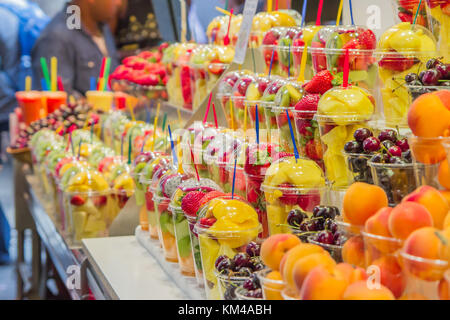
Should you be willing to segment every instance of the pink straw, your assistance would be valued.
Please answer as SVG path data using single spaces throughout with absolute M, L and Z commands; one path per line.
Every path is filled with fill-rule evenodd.
M 204 124 L 208 121 L 207 120 L 209 114 L 212 98 L 212 93 L 211 91 L 208 103 L 206 112 L 203 120 L 203 124 Z
M 215 105 L 216 104 L 212 103 L 213 111 L 214 118 L 216 129 L 218 129 L 218 125 L 217 116 L 216 112 Z
M 65 91 L 64 88 L 64 86 L 62 80 L 60 76 L 57 77 L 57 82 L 58 90 L 61 91 Z
M 230 30 L 231 22 L 233 14 L 233 8 L 231 8 L 230 13 L 230 15 L 229 20 L 227 33 L 225 37 L 224 38 L 224 45 L 227 46 L 230 44 L 229 34 Z
M 320 0 L 318 9 L 316 22 L 316 26 L 320 26 L 321 24 L 321 17 L 323 6 L 323 0 Z
M 188 144 L 189 146 L 191 157 L 191 159 L 195 169 L 196 175 L 198 182 L 200 182 L 200 179 L 197 167 L 195 163 L 194 155 L 190 144 Z
M 343 87 L 346 88 L 348 87 L 349 75 L 349 49 L 346 49 L 345 56 L 344 64 L 343 77 Z

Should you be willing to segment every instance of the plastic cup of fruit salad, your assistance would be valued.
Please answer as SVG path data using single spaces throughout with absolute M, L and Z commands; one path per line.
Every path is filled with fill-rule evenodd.
M 169 209 L 172 213 L 173 222 L 177 246 L 178 261 L 180 268 L 182 274 L 186 276 L 193 277 L 195 276 L 195 272 L 194 261 L 193 253 L 191 245 L 191 239 L 189 233 L 189 225 L 188 221 L 185 217 L 183 210 L 179 207 L 174 207 L 170 205 Z
M 245 100 L 247 89 L 251 83 L 256 81 L 256 77 L 252 74 L 248 74 L 242 76 L 235 84 L 232 90 L 230 98 L 232 109 L 233 107 L 234 123 L 234 129 L 244 128 L 243 127 L 245 115 Z
M 294 108 L 290 107 L 291 108 L 277 107 L 273 106 L 271 112 L 275 115 L 277 126 L 279 133 L 279 143 L 282 148 L 287 152 L 294 153 L 294 147 L 290 130 L 288 118 L 286 112 L 288 109 L 289 117 L 293 130 L 295 139 L 298 140 L 297 133 L 294 129 L 294 113 L 293 115 Z
M 161 197 L 154 194 L 153 199 L 155 207 L 155 211 L 158 217 L 159 223 L 160 224 L 159 231 L 160 232 L 159 237 L 161 241 L 164 252 L 165 259 L 170 262 L 177 263 L 178 261 L 178 254 L 176 244 L 175 231 L 173 221 L 172 212 L 169 210 L 170 198 Z
M 209 209 L 210 202 L 201 208 L 198 216 L 199 218 L 194 228 L 195 234 L 197 233 L 200 247 L 201 258 L 207 299 L 212 300 L 225 300 L 226 291 L 231 287 L 235 288 L 242 284 L 249 277 L 236 276 L 220 274 L 215 267 L 215 262 L 219 256 L 224 255 L 231 259 L 237 254 L 245 251 L 248 244 L 256 239 L 261 228 L 258 226 L 254 228 L 242 228 L 231 231 L 225 230 L 208 230 L 212 226 L 205 223 L 202 218 L 204 218 Z M 220 197 L 224 200 L 231 200 L 231 197 Z M 247 203 L 243 200 L 236 200 L 240 202 Z
M 439 50 L 440 55 L 443 56 L 445 62 L 450 63 L 449 41 L 450 43 L 450 6 L 448 0 L 426 0 L 426 9 L 428 21 L 428 27 L 433 33 L 438 42 Z
M 158 215 L 156 214 L 155 205 L 153 199 L 153 190 L 151 186 L 153 180 L 149 179 L 145 179 L 141 177 L 141 183 L 145 191 L 145 204 L 146 212 L 148 219 L 148 227 L 151 239 L 159 240 L 159 226 Z

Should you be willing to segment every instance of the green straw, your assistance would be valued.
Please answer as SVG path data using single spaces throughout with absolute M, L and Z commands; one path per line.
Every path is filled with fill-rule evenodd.
M 111 61 L 110 58 L 107 58 L 106 61 L 105 71 L 104 78 L 104 84 L 103 91 L 107 91 L 108 86 L 108 82 L 110 70 Z
M 47 85 L 47 89 L 48 87 L 50 91 L 51 85 L 49 73 L 47 62 L 45 58 L 41 56 L 40 61 L 43 73 L 44 78 Z
M 132 144 L 132 136 L 130 133 L 129 139 L 128 154 L 128 165 L 131 165 L 131 160 Z
M 416 23 L 417 18 L 419 13 L 422 1 L 423 0 L 420 0 L 419 3 L 415 16 L 413 23 L 414 26 Z
M 167 119 L 167 113 L 165 113 L 164 116 L 162 124 L 162 131 L 165 132 L 165 128 Z

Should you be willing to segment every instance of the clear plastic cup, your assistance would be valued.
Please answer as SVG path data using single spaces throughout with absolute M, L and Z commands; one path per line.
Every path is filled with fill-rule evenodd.
M 376 163 L 369 161 L 368 164 L 371 170 L 374 184 L 382 188 L 386 193 L 390 206 L 394 206 L 400 203 L 404 197 L 414 191 L 418 187 L 415 176 L 415 169 L 413 163 L 398 164 L 380 163 Z
M 286 152 L 293 153 L 294 151 L 294 146 L 289 125 L 290 120 L 292 128 L 295 126 L 294 121 L 293 108 L 273 107 L 271 112 L 275 115 L 278 130 L 279 134 L 279 141 L 280 145 Z M 297 132 L 293 129 L 293 132 L 295 141 L 298 141 Z M 289 118 L 289 121 L 287 114 L 286 115 L 286 110 L 288 110 Z
M 21 108 L 25 124 L 27 125 L 44 117 L 43 108 L 42 94 L 37 91 L 24 91 L 16 93 L 16 98 L 20 108 Z
M 246 214 L 253 209 L 249 204 L 242 200 L 235 199 L 233 200 L 229 197 L 215 198 L 207 204 L 200 210 L 199 217 L 194 229 L 199 238 L 202 265 L 204 273 L 206 294 L 209 300 L 223 300 L 229 298 L 233 298 L 233 293 L 234 289 L 244 282 L 248 277 L 219 274 L 215 267 L 215 262 L 219 256 L 224 255 L 231 259 L 237 254 L 245 251 L 247 245 L 256 239 L 261 228 L 257 220 L 257 215 L 255 211 L 251 218 L 239 210 L 245 210 Z M 209 225 L 205 225 L 205 219 L 211 219 L 212 210 L 216 210 L 220 204 L 220 210 L 224 210 L 225 204 L 228 208 L 233 207 L 233 217 L 227 216 L 224 220 L 220 219 L 220 229 L 213 228 L 214 224 L 218 222 L 214 222 L 212 227 Z M 226 220 L 235 218 L 240 221 L 233 226 L 227 224 Z M 235 216 L 241 213 L 241 217 Z M 245 216 L 246 220 L 242 220 Z
M 429 27 L 438 42 L 440 56 L 443 56 L 444 62 L 449 63 L 450 61 L 449 45 L 450 39 L 450 16 L 448 8 L 449 5 L 447 0 L 426 0 L 426 9 Z
M 381 37 L 376 50 L 374 54 L 378 62 L 381 95 L 383 102 L 383 111 L 387 124 L 394 126 L 407 127 L 407 113 L 410 106 L 410 94 L 405 84 L 405 76 L 409 73 L 419 73 L 426 69 L 426 62 L 430 59 L 438 56 L 436 41 L 430 31 L 419 25 L 412 25 L 406 21 L 389 28 Z
M 307 239 L 308 243 L 314 244 L 319 246 L 326 250 L 337 263 L 339 263 L 343 262 L 342 257 L 342 245 L 335 245 L 322 243 L 317 241 L 311 236 L 310 235 Z
M 414 168 L 417 186 L 426 185 L 432 186 L 438 189 L 443 189 L 439 180 L 439 169 L 441 165 L 445 165 L 445 161 L 447 158 L 446 152 L 444 145 L 450 143 L 450 138 L 446 137 L 425 138 L 412 135 L 407 139 L 410 146 L 413 157 Z
M 406 284 L 405 295 L 419 295 L 430 300 L 439 300 L 439 285 L 444 276 L 444 274 L 448 268 L 448 261 L 441 260 L 427 259 L 411 255 L 402 250 L 400 252 L 401 263 L 406 277 Z
M 155 207 L 155 211 L 158 217 L 159 223 L 159 237 L 163 247 L 165 259 L 169 262 L 178 263 L 178 256 L 176 243 L 175 230 L 173 222 L 172 212 L 169 210 L 170 198 L 160 197 L 154 194 L 153 199 Z
M 321 168 L 314 162 L 310 160 L 300 158 L 298 160 L 292 157 L 286 157 L 272 163 L 267 172 L 262 188 L 265 194 L 266 201 L 269 230 L 270 235 L 281 233 L 293 233 L 287 222 L 288 213 L 292 210 L 298 208 L 311 213 L 314 207 L 322 203 L 326 203 L 326 194 L 327 189 Z
M 89 91 L 87 92 L 86 93 L 87 103 L 92 106 L 93 110 L 99 111 L 107 113 L 111 110 L 114 102 L 114 93 L 109 91 Z
M 261 234 L 259 234 L 259 239 L 266 239 L 269 235 L 269 230 L 267 214 L 267 210 L 266 206 L 264 193 L 261 188 L 264 181 L 265 177 L 264 175 L 256 175 L 248 174 L 244 172 L 245 176 L 246 184 L 246 200 L 254 207 L 258 214 L 259 220 L 261 224 L 263 229 Z
M 364 242 L 364 249 L 366 266 L 371 267 L 379 268 L 381 274 L 380 275 L 381 284 L 389 288 L 396 298 L 400 298 L 403 294 L 406 287 L 406 277 L 397 253 L 401 248 L 403 244 L 402 240 L 389 237 L 385 237 L 364 232 L 361 232 Z
M 262 296 L 261 298 L 257 298 L 248 296 L 248 292 L 242 285 L 235 289 L 236 300 L 244 300 L 257 301 L 261 301 L 263 300 Z
M 281 293 L 283 300 L 300 300 L 298 293 L 293 293 L 290 289 L 286 288 L 284 289 L 283 289 Z
M 392 7 L 396 18 L 396 23 L 403 22 L 407 22 L 413 24 L 420 0 L 391 0 Z M 415 23 L 431 30 L 429 27 L 426 9 L 425 1 L 422 1 L 421 8 L 418 15 Z
M 274 280 L 267 276 L 273 271 L 269 269 L 263 269 L 257 273 L 258 278 L 260 281 L 263 293 L 263 298 L 266 300 L 283 300 L 282 292 L 286 286 L 282 280 Z
M 323 157 L 327 179 L 332 183 L 332 188 L 347 186 L 349 174 L 343 153 L 344 147 L 347 142 L 353 140 L 353 133 L 359 128 L 364 127 L 368 127 L 368 122 L 373 116 L 376 111 L 375 104 L 373 97 L 369 92 L 361 88 L 353 86 L 345 88 L 341 87 L 332 89 L 326 92 L 321 98 L 319 102 L 318 109 L 315 119 L 318 123 L 320 132 L 320 138 L 322 142 Z
M 190 232 L 189 232 L 192 250 L 192 253 L 194 261 L 194 267 L 195 275 L 197 280 L 197 284 L 200 288 L 204 288 L 205 283 L 204 276 L 203 267 L 200 249 L 199 237 L 194 228 L 197 221 L 197 217 L 193 217 L 185 215 L 186 219 L 187 219 Z
M 269 70 L 272 57 L 272 52 L 274 56 L 273 59 L 271 74 L 276 75 L 281 75 L 281 71 L 277 49 L 277 47 L 280 38 L 287 28 L 285 27 L 274 27 L 265 33 L 260 49 L 264 59 L 266 67 L 265 73 L 267 74 Z
M 229 127 L 236 130 L 242 128 L 244 123 L 245 115 L 245 104 L 244 102 L 246 98 L 247 89 L 251 83 L 256 81 L 256 77 L 252 74 L 248 74 L 240 77 L 240 78 L 235 84 L 232 90 L 230 98 L 232 111 L 230 109 L 230 113 L 233 112 L 234 118 L 233 122 L 234 127 Z
M 350 173 L 349 178 L 349 184 L 356 182 L 363 182 L 373 184 L 372 172 L 369 166 L 368 167 L 368 162 L 373 155 L 362 153 L 348 153 L 344 152 L 344 156 Z
M 256 80 L 249 85 L 247 89 L 244 105 L 247 104 L 248 113 L 247 128 L 255 128 L 256 114 L 256 106 L 258 105 L 259 126 L 260 130 L 265 129 L 265 121 L 263 109 L 260 107 L 262 100 L 261 100 L 267 87 L 269 86 L 272 81 L 269 76 L 265 76 L 257 75 Z
M 314 36 L 311 42 L 311 47 L 308 49 L 311 55 L 312 65 L 314 75 L 315 74 L 322 71 L 327 70 L 328 66 L 327 56 L 324 52 L 328 40 L 334 33 L 337 26 L 323 26 Z
M 289 112 L 293 113 L 296 134 L 297 142 L 297 148 L 300 156 L 308 158 L 315 161 L 324 171 L 322 144 L 320 138 L 320 134 L 319 127 L 317 121 L 313 119 L 317 111 L 300 111 L 295 109 Z
M 63 91 L 44 91 L 43 93 L 46 100 L 47 112 L 49 114 L 53 113 L 54 111 L 59 109 L 62 106 L 67 104 L 67 93 Z
M 195 276 L 195 272 L 193 250 L 191 244 L 191 240 L 189 228 L 189 223 L 184 214 L 183 209 L 169 206 L 169 210 L 171 210 L 172 214 L 176 240 L 178 257 L 178 261 L 180 268 L 182 274 L 186 276 L 193 277 Z

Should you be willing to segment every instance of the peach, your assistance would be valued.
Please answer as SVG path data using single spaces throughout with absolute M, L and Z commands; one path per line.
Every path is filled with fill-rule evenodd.
M 433 222 L 432 217 L 428 210 L 422 205 L 415 202 L 406 201 L 401 203 L 394 208 L 391 213 L 389 219 L 389 229 L 393 237 L 404 240 L 410 235 L 413 231 L 423 227 L 433 226 Z
M 397 298 L 401 296 L 405 288 L 406 284 L 406 280 L 401 267 L 398 262 L 397 258 L 393 256 L 384 256 L 372 262 L 372 265 L 377 266 L 380 272 L 380 280 L 381 284 L 387 287 L 394 295 Z
M 342 251 L 342 258 L 344 262 L 360 267 L 365 267 L 364 244 L 362 237 L 358 236 L 353 236 L 346 241 L 343 246 Z
M 379 286 L 381 287 L 369 288 L 367 281 L 358 281 L 350 285 L 349 285 L 344 293 L 343 298 L 345 300 L 395 300 L 395 297 L 389 289 L 382 285 Z
M 430 186 L 421 186 L 413 192 L 405 197 L 401 202 L 415 202 L 420 204 L 424 206 L 428 211 L 431 215 L 433 220 L 433 226 L 440 229 L 443 228 L 443 224 L 444 220 L 450 209 L 449 205 L 444 196 L 436 189 Z
M 414 135 L 422 137 L 431 137 L 448 136 L 450 125 L 450 91 L 445 90 L 429 93 L 422 95 L 417 99 L 414 102 L 411 106 L 408 113 L 408 124 Z
M 296 236 L 292 234 L 277 234 L 268 238 L 262 243 L 261 248 L 261 258 L 264 264 L 273 270 L 279 270 L 280 262 L 283 257 L 287 251 L 301 243 L 300 239 Z
M 413 258 L 403 257 L 403 265 L 406 270 L 423 280 L 432 281 L 436 281 L 441 279 L 449 260 L 448 239 L 446 239 L 446 234 L 433 227 L 425 227 L 416 230 L 406 239 L 402 250 L 407 254 L 413 256 Z M 416 257 L 430 260 L 428 261 L 418 261 Z
M 327 251 L 322 251 L 324 252 L 311 254 L 304 257 L 296 261 L 293 270 L 293 275 L 292 273 L 294 283 L 298 292 L 301 290 L 303 282 L 310 271 L 317 266 L 321 266 L 326 269 L 330 271 L 335 267 L 336 263 Z
M 349 284 L 346 279 L 335 275 L 334 270 L 330 270 L 320 265 L 313 268 L 308 274 L 304 280 L 300 292 L 300 300 L 341 300 L 346 289 Z
M 445 160 L 440 163 L 438 173 L 438 180 L 441 186 L 445 188 L 446 189 L 450 189 L 450 173 L 448 161 L 446 158 Z
M 448 213 L 445 218 L 443 224 L 443 228 L 444 230 L 450 228 L 450 213 Z
M 295 289 L 295 284 L 293 280 L 294 267 L 296 262 L 302 258 L 312 254 L 326 252 L 323 248 L 317 245 L 311 244 L 301 243 L 288 251 L 281 260 L 279 268 L 282 277 L 288 289 L 293 290 Z
M 397 300 L 429 300 L 429 299 L 422 295 L 418 293 L 409 293 L 404 295 L 403 295 Z
M 368 233 L 385 237 L 390 237 L 392 236 L 389 230 L 388 222 L 390 214 L 393 209 L 394 208 L 386 207 L 381 209 L 367 220 L 365 224 L 365 232 Z
M 367 278 L 367 274 L 365 270 L 363 268 L 354 266 L 347 263 L 340 263 L 335 266 L 334 272 L 337 276 L 344 279 L 350 284 L 351 284 L 357 281 L 366 280 Z
M 363 226 L 368 218 L 369 218 L 373 215 L 380 209 L 388 206 L 388 199 L 383 189 L 377 186 L 359 182 L 355 182 L 347 190 L 344 196 L 343 203 L 343 211 L 346 221 L 354 225 Z
M 266 276 L 267 281 L 262 282 L 262 287 L 264 291 L 264 295 L 267 300 L 283 300 L 283 298 L 280 292 L 284 289 L 284 285 L 277 282 L 282 281 L 282 277 L 280 272 L 278 271 L 270 271 Z
M 443 140 L 442 138 L 430 138 L 412 137 L 409 141 L 411 152 L 414 158 L 419 162 L 425 164 L 438 164 L 446 159 L 446 151 L 442 144 Z

